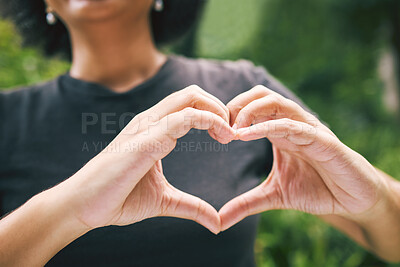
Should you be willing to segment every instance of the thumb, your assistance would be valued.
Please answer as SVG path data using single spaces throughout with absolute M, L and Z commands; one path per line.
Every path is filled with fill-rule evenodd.
M 219 213 L 221 221 L 221 231 L 224 231 L 242 220 L 248 216 L 260 213 L 268 210 L 279 209 L 283 207 L 282 202 L 280 195 L 280 190 L 277 190 L 276 186 L 272 186 L 270 182 L 272 180 L 269 178 L 264 182 L 260 185 L 243 194 L 238 196 L 227 203 L 219 210 Z
M 202 225 L 208 229 L 215 234 L 218 234 L 220 231 L 220 218 L 218 212 L 210 204 L 199 198 L 189 194 L 181 191 L 169 184 L 166 194 L 166 199 L 163 204 L 163 212 L 162 216 L 168 216 L 192 220 Z

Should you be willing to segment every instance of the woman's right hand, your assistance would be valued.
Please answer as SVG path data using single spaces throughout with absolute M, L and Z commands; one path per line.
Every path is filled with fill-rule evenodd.
M 137 115 L 106 148 L 74 175 L 59 186 L 59 193 L 67 195 L 74 215 L 88 230 L 109 225 L 128 225 L 149 218 L 159 216 L 169 216 L 193 220 L 204 226 L 214 233 L 218 233 L 220 229 L 220 220 L 217 211 L 209 204 L 199 198 L 181 191 L 172 186 L 163 175 L 161 160 L 174 149 L 177 139 L 185 135 L 191 128 L 206 129 L 213 138 L 222 143 L 227 143 L 234 139 L 235 132 L 229 125 L 229 111 L 221 101 L 196 86 L 191 86 L 169 96 L 151 108 Z
M 167 97 L 156 105 L 136 116 L 107 147 L 70 178 L 58 185 L 35 196 L 9 215 L 0 220 L 0 266 L 42 266 L 59 251 L 71 242 L 92 229 L 110 225 L 126 225 L 157 216 L 171 216 L 193 220 L 203 225 L 214 233 L 218 233 L 221 227 L 219 215 L 213 207 L 201 199 L 181 191 L 169 184 L 162 171 L 161 160 L 174 149 L 177 139 L 183 136 L 192 128 L 207 129 L 212 137 L 222 143 L 227 143 L 234 138 L 235 132 L 229 125 L 229 110 L 217 99 L 196 86 L 191 86 Z

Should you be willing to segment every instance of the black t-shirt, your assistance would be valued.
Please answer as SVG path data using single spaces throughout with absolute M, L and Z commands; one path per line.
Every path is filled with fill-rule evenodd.
M 116 93 L 101 85 L 74 79 L 66 73 L 47 83 L 11 91 L 0 93 L 0 206 L 2 214 L 12 211 L 21 205 L 34 195 L 59 183 L 72 175 L 97 154 L 112 140 L 134 115 L 149 108 L 173 92 L 195 83 L 226 103 L 237 95 L 258 84 L 263 84 L 287 97 L 298 101 L 293 95 L 263 69 L 243 60 L 235 62 L 227 61 L 197 60 L 176 56 L 170 56 L 157 74 L 142 84 L 125 93 Z M 129 226 L 119 227 L 114 226 L 93 230 L 64 248 L 49 262 L 48 266 L 214 266 L 254 266 L 254 246 L 259 216 L 251 216 L 228 230 L 216 236 L 195 222 L 174 218 L 152 218 Z M 269 173 L 272 163 L 271 146 L 267 139 L 248 142 L 234 141 L 227 145 L 220 144 L 212 139 L 206 131 L 193 130 L 179 140 L 176 148 L 162 161 L 165 175 L 170 183 L 180 189 L 204 199 L 217 209 L 234 197 L 254 187 Z

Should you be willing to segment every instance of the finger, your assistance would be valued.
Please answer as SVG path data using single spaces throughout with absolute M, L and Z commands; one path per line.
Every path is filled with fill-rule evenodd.
M 207 111 L 199 110 L 191 108 L 187 108 L 181 111 L 170 115 L 165 118 L 161 124 L 162 125 L 164 124 L 165 133 L 171 136 L 172 138 L 177 139 L 185 135 L 190 129 L 194 128 L 202 130 L 207 130 L 215 136 L 217 140 L 222 143 L 226 143 L 231 141 L 235 136 L 236 132 L 230 127 L 228 123 L 218 116 L 211 112 Z
M 160 121 L 154 125 L 149 126 L 147 131 L 143 131 L 139 135 L 135 135 L 135 139 L 131 142 L 128 141 L 125 150 L 131 151 L 134 150 L 138 152 L 137 155 L 138 168 L 145 169 L 154 164 L 169 154 L 176 146 L 177 139 L 188 133 L 190 129 L 208 130 L 212 138 L 223 144 L 227 144 L 235 138 L 236 132 L 230 127 L 228 123 L 219 116 L 211 112 L 190 108 L 186 108 L 180 111 L 170 114 L 166 116 Z
M 218 234 L 220 231 L 220 218 L 218 212 L 209 204 L 203 200 L 199 198 L 181 191 L 170 185 L 165 195 L 165 200 L 162 202 L 166 204 L 163 208 L 163 212 L 160 216 L 168 216 L 192 220 L 202 225 L 208 229 L 215 234 Z
M 284 139 L 296 145 L 302 146 L 310 144 L 314 142 L 319 129 L 306 123 L 292 120 L 285 118 L 284 119 L 272 120 L 250 126 L 251 127 L 242 128 L 237 131 L 237 137 L 243 141 L 247 141 L 259 139 L 265 137 L 269 139 L 272 143 L 276 140 Z
M 141 116 L 144 117 L 148 116 L 153 121 L 161 119 L 169 114 L 182 110 L 185 108 L 190 107 L 202 110 L 206 110 L 215 113 L 228 122 L 229 122 L 229 111 L 227 107 L 217 98 L 209 93 L 205 91 L 196 85 L 191 85 L 191 86 L 176 92 L 168 96 L 151 108 L 143 113 Z
M 274 120 L 284 118 L 289 118 L 289 119 L 308 123 L 315 126 L 319 124 L 319 121 L 312 115 L 304 110 L 301 106 L 296 103 L 277 94 L 271 94 L 255 100 L 250 103 L 244 107 L 240 110 L 236 117 L 235 123 L 233 123 L 237 125 L 237 128 L 247 127 L 253 124 L 259 123 L 268 120 Z
M 262 85 L 257 85 L 251 89 L 241 94 L 240 94 L 230 101 L 227 105 L 228 108 L 230 113 L 230 125 L 234 125 L 234 123 L 238 114 L 242 108 L 246 106 L 250 103 L 255 100 L 271 94 L 276 94 L 276 93 Z
M 220 209 L 219 213 L 221 221 L 221 231 L 224 231 L 248 216 L 260 213 L 267 210 L 278 209 L 282 207 L 281 199 L 278 194 L 279 191 L 274 190 L 272 186 L 268 186 L 270 179 L 266 179 L 268 180 L 262 184 L 243 194 L 233 199 L 227 203 Z
M 236 132 L 230 127 L 228 123 L 219 116 L 211 112 L 190 108 L 185 108 L 184 110 L 170 114 L 165 117 L 158 123 L 149 129 L 148 133 L 142 133 L 141 144 L 141 152 L 148 152 L 152 155 L 153 161 L 161 159 L 170 153 L 175 146 L 177 139 L 185 135 L 192 128 L 209 131 L 211 137 L 223 144 L 227 144 L 235 138 Z
M 295 121 L 288 119 L 280 119 L 263 122 L 246 128 L 239 129 L 237 132 L 237 139 L 245 141 L 256 140 L 265 137 L 275 146 L 280 149 L 291 151 L 301 151 L 305 157 L 306 156 L 320 162 L 327 162 L 335 157 L 340 149 L 345 149 L 345 146 L 339 141 L 337 137 L 323 130 L 319 127 L 312 126 L 306 123 Z

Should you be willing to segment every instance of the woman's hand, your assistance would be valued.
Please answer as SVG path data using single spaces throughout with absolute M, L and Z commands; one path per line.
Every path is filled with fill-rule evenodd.
M 78 237 L 95 228 L 111 225 L 128 225 L 154 216 L 171 216 L 193 220 L 203 225 L 216 234 L 220 231 L 220 217 L 216 210 L 203 200 L 174 188 L 163 175 L 161 160 L 174 149 L 177 139 L 187 133 L 191 128 L 208 129 L 211 136 L 221 143 L 229 143 L 234 137 L 235 133 L 229 125 L 229 113 L 227 108 L 217 99 L 196 86 L 191 86 L 169 96 L 153 107 L 136 116 L 106 148 L 74 175 L 62 183 L 37 195 L 15 211 L 0 221 L 0 266 L 42 266 L 61 249 Z
M 227 229 L 247 216 L 269 210 L 278 209 L 292 209 L 319 215 L 325 215 L 332 214 L 358 222 L 361 226 L 373 226 L 369 221 L 370 216 L 376 216 L 393 202 L 393 195 L 390 191 L 387 180 L 364 158 L 346 146 L 325 126 L 315 117 L 306 111 L 297 104 L 262 86 L 258 86 L 236 97 L 227 105 L 230 111 L 230 117 L 233 128 L 238 128 L 237 138 L 244 141 L 252 140 L 267 137 L 273 145 L 274 160 L 271 172 L 266 180 L 255 188 L 235 198 L 223 206 L 219 212 L 221 217 L 222 230 Z M 397 217 L 394 214 L 386 213 L 385 217 L 380 220 Z M 399 234 L 399 227 L 393 226 L 394 234 Z M 393 219 L 392 224 L 400 222 Z M 399 212 L 399 209 L 390 211 Z
M 224 230 L 250 214 L 273 209 L 293 209 L 314 214 L 337 214 L 350 216 L 364 212 L 376 204 L 379 190 L 384 187 L 384 183 L 379 179 L 374 167 L 363 158 L 340 142 L 334 134 L 316 118 L 304 110 L 297 104 L 262 86 L 258 86 L 238 96 L 228 104 L 231 114 L 231 121 L 238 129 L 237 138 L 244 141 L 259 139 L 265 137 L 269 139 L 273 145 L 274 161 L 270 175 L 261 185 L 227 203 L 220 211 Z
M 70 187 L 65 192 L 75 192 L 73 197 L 76 217 L 90 229 L 110 225 L 128 225 L 154 216 L 170 216 L 188 219 L 196 221 L 215 233 L 220 232 L 220 220 L 217 211 L 210 205 L 203 200 L 174 188 L 163 175 L 161 160 L 174 149 L 177 139 L 186 134 L 191 128 L 208 129 L 211 136 L 221 143 L 230 142 L 234 137 L 234 132 L 229 125 L 229 114 L 227 108 L 216 98 L 196 86 L 191 86 L 169 96 L 150 109 L 136 116 L 121 132 L 106 149 L 92 160 L 64 185 Z

